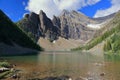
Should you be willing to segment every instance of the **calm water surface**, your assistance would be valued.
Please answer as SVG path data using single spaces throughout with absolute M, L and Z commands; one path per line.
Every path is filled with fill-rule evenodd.
M 120 80 L 120 57 L 118 56 L 110 56 L 106 55 L 102 56 L 97 56 L 87 53 L 75 52 L 77 53 L 69 52 L 43 52 L 36 55 L 25 56 L 21 56 L 3 57 L 3 58 L 13 64 L 15 64 L 17 65 L 16 68 L 21 70 L 21 74 L 24 75 L 24 79 L 33 78 L 42 78 L 50 76 L 57 76 L 66 75 L 70 76 L 74 79 L 76 79 L 80 77 L 87 78 L 92 78 L 94 80 Z M 104 76 L 101 76 L 102 73 L 104 73 Z

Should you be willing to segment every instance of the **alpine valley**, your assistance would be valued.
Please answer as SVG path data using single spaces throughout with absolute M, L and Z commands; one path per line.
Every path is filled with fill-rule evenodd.
M 25 52 L 30 50 L 28 49 L 33 49 L 49 51 L 61 51 L 80 50 L 87 50 L 91 51 L 97 50 L 96 47 L 96 46 L 100 46 L 101 47 L 100 51 L 116 51 L 120 49 L 119 48 L 116 50 L 115 46 L 119 46 L 118 42 L 118 38 L 117 40 L 116 37 L 119 37 L 119 21 L 120 13 L 119 11 L 113 14 L 103 17 L 96 18 L 92 18 L 88 17 L 81 13 L 80 12 L 63 10 L 61 14 L 58 16 L 53 16 L 53 19 L 48 18 L 45 12 L 41 10 L 40 10 L 39 14 L 33 13 L 35 12 L 30 12 L 29 14 L 25 14 L 23 18 L 19 21 L 15 23 L 14 23 L 1 11 L 0 10 L 0 15 L 1 23 L 0 21 L 1 29 L 0 33 L 1 32 L 0 36 L 2 36 L 0 40 L 1 41 L 0 46 L 1 49 L 0 49 L 2 53 L 7 52 L 5 53 L 13 52 L 19 50 Z M 21 38 L 17 36 L 19 35 L 22 37 L 22 35 L 25 37 Z M 14 31 L 19 33 L 14 34 Z M 12 29 L 16 29 L 14 30 L 12 32 Z M 115 38 L 113 41 L 114 36 Z M 10 26 L 11 29 L 9 29 Z M 26 42 L 27 39 L 27 44 Z M 39 48 L 42 47 L 41 49 Z M 106 49 L 109 48 L 111 49 Z
M 74 48 L 76 48 L 75 50 L 79 50 L 79 49 L 82 45 L 82 47 L 87 44 L 98 36 L 100 36 L 104 33 L 105 33 L 107 29 L 112 30 L 110 29 L 114 28 L 114 25 L 110 25 L 110 27 L 107 25 L 111 23 L 116 16 L 117 13 L 112 14 L 104 17 L 96 18 L 92 18 L 88 17 L 83 14 L 79 12 L 73 11 L 75 10 L 71 11 L 63 10 L 59 16 L 53 16 L 53 19 L 48 18 L 45 12 L 41 10 L 40 10 L 39 14 L 37 14 L 33 12 L 29 13 L 30 14 L 25 14 L 22 20 L 21 20 L 16 23 L 19 27 L 21 29 L 25 32 L 37 43 L 47 51 L 68 51 Z M 78 46 L 79 48 L 77 48 Z

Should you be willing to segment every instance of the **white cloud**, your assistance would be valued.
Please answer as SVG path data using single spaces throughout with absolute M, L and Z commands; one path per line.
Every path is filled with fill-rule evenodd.
M 87 3 L 89 5 L 94 5 L 94 4 L 99 2 L 100 1 L 102 0 L 88 0 Z
M 104 9 L 98 10 L 94 16 L 95 17 L 99 17 L 106 16 L 118 11 L 119 9 L 120 11 L 120 0 L 111 0 L 111 2 L 112 6 L 110 8 L 106 9 Z
M 48 17 L 52 18 L 53 15 L 59 15 L 60 14 L 62 10 L 66 9 L 67 10 L 76 10 L 77 12 L 77 10 L 82 8 L 83 7 L 90 5 L 93 5 L 100 1 L 101 0 L 29 0 L 27 7 L 26 5 L 26 10 L 32 11 L 36 13 L 39 13 L 40 10 L 42 10 L 46 13 Z

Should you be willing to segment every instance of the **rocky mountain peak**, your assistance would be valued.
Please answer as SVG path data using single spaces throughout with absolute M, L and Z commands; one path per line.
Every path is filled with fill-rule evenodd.
M 39 37 L 45 37 L 49 39 L 50 40 L 54 40 L 58 38 L 58 37 L 62 37 L 68 39 L 79 39 L 85 41 L 90 40 L 93 36 L 94 35 L 96 30 L 92 29 L 86 26 L 89 24 L 94 24 L 99 22 L 98 20 L 90 18 L 79 12 L 72 10 L 73 11 L 63 10 L 62 13 L 58 16 L 53 16 L 53 19 L 52 20 L 48 18 L 45 12 L 41 10 L 40 10 L 39 14 L 36 14 L 32 12 L 29 14 L 25 16 L 29 18 L 26 19 L 26 21 L 21 21 L 21 26 L 25 26 L 23 27 L 25 31 L 31 32 L 36 38 L 37 35 L 37 41 Z
M 47 18 L 47 16 L 44 11 L 43 13 L 43 10 L 40 10 L 39 15 L 39 17 L 43 17 Z
M 39 19 L 40 19 L 41 26 L 43 33 L 46 33 L 48 29 L 52 28 L 53 26 L 52 21 L 47 17 L 45 13 L 41 10 L 39 15 Z
M 53 16 L 53 20 L 49 19 L 45 13 L 45 11 L 44 13 L 41 9 L 39 15 L 32 12 L 29 15 L 29 17 L 27 21 L 25 21 L 21 22 L 22 26 L 24 26 L 23 28 L 29 32 L 31 32 L 35 37 L 37 36 L 36 40 L 37 39 L 40 37 L 45 37 L 51 40 L 54 40 L 58 38 L 58 37 L 62 37 L 67 39 L 71 38 L 69 39 L 76 39 L 87 40 L 91 37 L 89 36 L 92 36 L 94 31 L 92 31 L 89 29 L 85 27 L 84 23 L 82 23 L 82 19 L 84 19 L 78 16 L 79 14 L 79 13 L 75 11 L 70 11 L 72 12 L 65 10 L 64 9 L 60 16 L 56 17 L 58 16 Z M 83 22 L 85 22 L 84 20 Z
M 64 16 L 69 14 L 70 12 L 69 11 L 64 9 L 59 16 Z
M 28 13 L 24 14 L 23 18 L 24 17 L 25 18 L 29 18 L 29 14 Z
M 37 22 L 38 24 L 39 19 L 37 14 L 33 12 L 32 11 L 29 15 L 29 20 L 31 20 L 33 22 Z
M 58 38 L 58 35 L 60 35 L 60 30 L 59 32 L 58 26 L 55 26 L 52 21 L 52 20 L 47 17 L 45 13 L 41 10 L 39 16 L 39 18 L 41 26 L 41 31 L 44 37 L 47 37 L 48 39 L 53 40 Z
M 24 19 L 22 19 L 22 20 L 18 22 L 19 26 L 25 31 L 30 34 L 31 32 L 34 37 L 36 41 L 41 37 L 45 37 L 49 39 L 50 40 L 54 40 L 58 38 L 58 35 L 60 35 L 60 29 L 59 31 L 58 26 L 53 25 L 53 24 L 52 20 L 48 18 L 46 14 L 41 10 L 39 14 L 37 14 L 33 12 L 32 11 L 29 15 L 28 13 L 29 16 L 24 17 Z

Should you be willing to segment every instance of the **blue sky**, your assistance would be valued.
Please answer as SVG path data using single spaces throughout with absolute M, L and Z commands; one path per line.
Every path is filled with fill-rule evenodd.
M 36 0 L 36 3 L 35 0 L 31 0 L 31 2 L 29 0 L 0 0 L 0 9 L 5 12 L 5 14 L 7 14 L 8 17 L 13 21 L 15 22 L 21 19 L 25 13 L 29 13 L 30 11 L 33 11 L 37 13 L 39 13 L 37 12 L 39 9 L 43 9 L 44 10 L 44 7 L 49 8 L 52 10 L 52 6 L 49 5 L 49 6 L 47 5 L 48 3 L 52 5 L 53 4 L 53 2 L 50 2 L 50 0 L 48 0 L 48 2 L 47 2 L 47 0 L 46 0 L 46 3 L 45 0 L 43 1 L 42 0 L 41 1 L 39 0 L 39 2 L 41 3 L 39 4 L 37 1 L 38 1 L 38 0 Z M 95 0 L 92 0 L 94 3 L 91 2 L 88 0 L 89 1 L 89 3 L 87 1 L 86 4 L 84 4 L 84 5 L 82 4 L 83 6 L 79 6 L 79 5 L 81 5 L 80 3 L 79 4 L 76 2 L 76 5 L 78 5 L 78 6 L 74 6 L 75 4 L 72 4 L 70 3 L 70 5 L 68 4 L 70 6 L 64 6 L 64 3 L 61 2 L 61 3 L 59 2 L 59 4 L 60 6 L 57 6 L 57 7 L 53 6 L 54 8 L 53 9 L 55 8 L 55 11 L 59 13 L 56 13 L 57 14 L 60 13 L 61 10 L 64 8 L 69 10 L 69 9 L 74 9 L 79 11 L 90 17 L 94 17 L 96 14 L 98 17 L 101 17 L 102 15 L 101 15 L 101 12 L 103 12 L 103 15 L 104 13 L 107 15 L 106 11 L 111 11 L 111 7 L 116 6 L 112 4 L 112 2 L 111 2 L 112 0 L 98 0 L 98 2 L 95 2 Z M 52 12 L 50 13 L 49 9 L 45 9 L 45 11 L 47 13 L 47 11 L 49 11 L 48 13 L 48 15 L 50 14 L 51 15 L 55 12 L 53 11 L 53 13 Z M 45 3 L 45 5 L 42 5 L 40 6 L 40 4 L 42 4 L 42 2 L 44 2 Z M 84 0 L 81 0 L 81 1 L 84 1 Z M 115 4 L 117 4 L 117 2 Z M 39 5 L 39 7 L 37 5 Z M 57 1 L 56 4 L 57 4 Z M 29 5 L 28 5 L 29 2 Z M 59 7 L 57 8 L 57 7 Z M 113 12 L 115 12 L 113 11 Z M 51 0 L 52 1 L 52 0 Z M 65 1 L 65 0 L 64 1 Z M 67 0 L 66 0 L 67 1 Z M 79 1 L 79 0 L 78 1 Z M 117 0 L 116 1 L 117 1 Z M 71 1 L 72 2 L 72 1 Z M 75 3 L 75 2 L 74 2 Z M 63 6 L 64 6 L 64 7 Z M 58 10 L 59 9 L 59 10 Z M 110 10 L 109 9 L 110 9 Z M 98 14 L 98 15 L 97 15 Z M 100 15 L 100 16 L 99 16 Z
M 0 9 L 4 12 L 6 12 L 4 13 L 8 15 L 7 16 L 11 19 L 13 19 L 11 20 L 15 22 L 19 20 L 23 17 L 23 14 L 28 12 L 30 11 L 25 10 L 25 6 L 27 5 L 23 5 L 23 0 L 0 0 Z M 27 0 L 24 0 L 26 4 L 27 4 Z
M 95 15 L 96 11 L 102 9 L 106 9 L 112 6 L 112 3 L 111 5 L 110 0 L 101 0 L 101 1 L 91 6 L 88 6 L 84 7 L 81 9 L 79 11 L 90 17 L 93 17 Z

